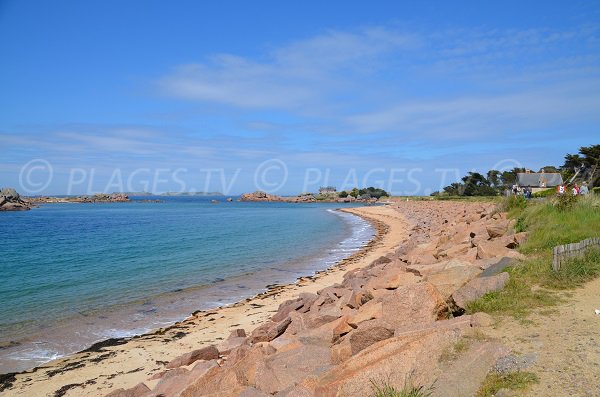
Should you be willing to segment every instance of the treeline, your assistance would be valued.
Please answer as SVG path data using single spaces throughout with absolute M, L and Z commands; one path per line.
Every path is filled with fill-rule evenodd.
M 431 196 L 493 196 L 503 194 L 505 190 L 510 188 L 517 180 L 517 174 L 526 172 L 526 168 L 514 168 L 508 171 L 489 170 L 485 175 L 478 172 L 469 172 L 465 177 L 461 178 L 461 182 L 456 182 L 444 187 L 442 192 L 434 192 Z M 561 173 L 564 181 L 568 181 L 573 177 L 575 182 L 588 182 L 591 187 L 600 185 L 600 145 L 592 145 L 587 147 L 581 147 L 578 154 L 569 154 L 565 155 L 564 165 L 558 167 L 550 165 L 541 168 L 538 172 Z
M 345 198 L 351 196 L 355 198 L 359 198 L 364 199 L 374 198 L 378 199 L 382 197 L 387 197 L 390 195 L 384 190 L 379 188 L 369 187 L 361 189 L 355 188 L 349 191 L 345 191 L 339 192 L 338 196 L 341 198 Z

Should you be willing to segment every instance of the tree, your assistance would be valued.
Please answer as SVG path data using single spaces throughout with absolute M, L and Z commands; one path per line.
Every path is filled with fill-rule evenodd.
M 501 175 L 500 171 L 496 170 L 491 170 L 487 172 L 487 179 L 490 185 L 496 188 L 501 187 L 502 185 Z
M 349 195 L 355 198 L 357 198 L 359 195 L 359 189 L 357 188 L 353 188 L 351 192 L 350 191 Z
M 551 166 L 546 166 L 542 167 L 539 171 L 541 173 L 558 173 L 560 172 L 558 168 L 550 165 Z
M 346 191 L 342 191 L 337 195 L 341 198 L 345 198 L 348 197 L 349 193 Z

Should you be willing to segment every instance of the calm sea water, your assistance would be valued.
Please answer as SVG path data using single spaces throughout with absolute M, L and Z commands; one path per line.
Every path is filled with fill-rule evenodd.
M 0 213 L 0 347 L 0 373 L 26 369 L 47 361 L 82 349 L 99 340 L 139 333 L 182 319 L 195 310 L 212 308 L 241 300 L 264 290 L 267 285 L 292 282 L 298 277 L 322 270 L 358 250 L 372 238 L 374 230 L 367 222 L 355 216 L 333 210 L 344 205 L 334 204 L 244 203 L 234 202 L 209 203 L 212 198 L 178 197 L 162 199 L 163 203 L 50 204 L 25 212 Z M 19 345 L 8 346 L 13 341 Z

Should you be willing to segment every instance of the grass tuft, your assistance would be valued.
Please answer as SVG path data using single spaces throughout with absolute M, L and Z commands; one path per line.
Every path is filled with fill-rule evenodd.
M 518 372 L 500 373 L 492 372 L 488 374 L 484 382 L 480 388 L 476 396 L 479 397 L 493 397 L 500 389 L 519 390 L 524 390 L 530 387 L 531 385 L 539 383 L 539 379 L 534 373 L 522 371 L 516 371 Z
M 384 382 L 380 383 L 371 380 L 372 387 L 375 393 L 374 397 L 431 397 L 433 394 L 433 388 L 424 386 L 417 386 L 413 385 L 410 381 L 405 382 L 405 384 L 401 389 L 397 389 L 389 384 Z

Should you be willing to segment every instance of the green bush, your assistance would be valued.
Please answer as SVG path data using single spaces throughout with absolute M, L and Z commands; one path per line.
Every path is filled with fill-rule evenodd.
M 514 211 L 521 211 L 527 207 L 527 201 L 522 195 L 516 196 L 512 195 L 505 198 L 502 203 L 500 207 L 501 211 L 509 212 Z
M 592 193 L 597 194 L 599 194 L 600 196 L 600 186 L 598 187 L 596 187 L 592 188 Z
M 561 195 L 557 195 L 553 202 L 553 205 L 560 211 L 566 211 L 571 209 L 577 201 L 579 197 L 571 194 L 566 193 Z

